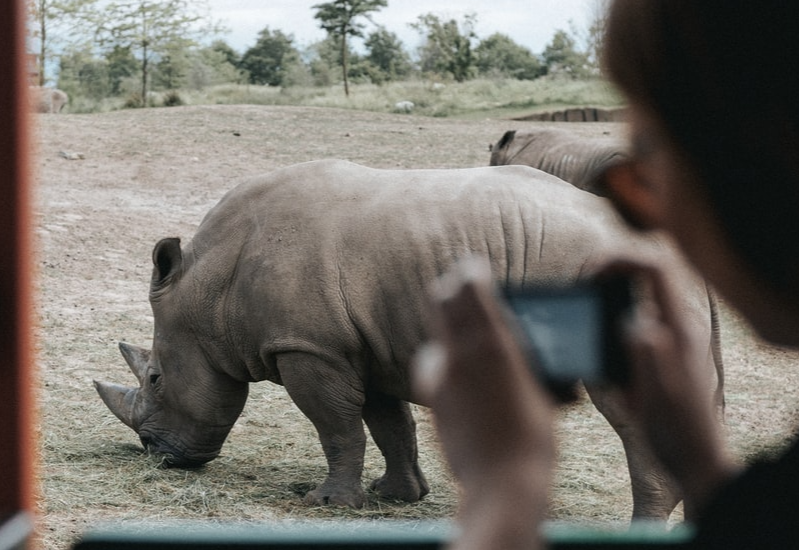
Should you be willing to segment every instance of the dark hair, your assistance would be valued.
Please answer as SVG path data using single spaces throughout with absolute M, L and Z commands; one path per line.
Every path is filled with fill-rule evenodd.
M 779 290 L 798 283 L 799 272 L 799 32 L 799 1 L 789 0 L 613 0 L 605 39 L 604 66 L 610 77 L 630 99 L 652 110 L 659 118 L 674 145 L 681 151 L 703 184 L 704 191 L 730 241 L 747 264 L 766 283 Z

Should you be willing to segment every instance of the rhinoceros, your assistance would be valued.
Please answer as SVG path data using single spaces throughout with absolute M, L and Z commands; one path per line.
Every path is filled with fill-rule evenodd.
M 409 402 L 416 402 L 409 379 L 409 364 L 425 336 L 427 288 L 463 256 L 486 256 L 498 286 L 573 282 L 589 275 L 592 263 L 619 249 L 631 257 L 655 254 L 685 276 L 682 308 L 690 312 L 697 332 L 711 342 L 710 315 L 706 290 L 665 239 L 637 234 L 626 228 L 608 202 L 538 170 L 521 166 L 436 170 L 378 170 L 342 161 L 317 161 L 287 167 L 237 185 L 206 214 L 192 240 L 182 247 L 178 238 L 166 238 L 155 244 L 149 297 L 155 320 L 152 350 L 121 343 L 121 352 L 141 385 L 137 389 L 95 380 L 96 388 L 111 411 L 138 434 L 143 445 L 177 467 L 198 465 L 215 459 L 246 401 L 249 383 L 267 380 L 281 385 L 316 428 L 329 468 L 327 479 L 304 497 L 307 503 L 362 506 L 366 497 L 361 482 L 365 443 L 364 421 L 385 459 L 385 474 L 370 485 L 381 496 L 415 502 L 428 492 L 428 484 L 418 465 L 415 426 Z M 592 387 L 591 397 L 623 439 L 630 464 L 638 516 L 668 515 L 677 502 L 663 496 L 661 480 L 653 476 L 640 440 L 610 394 Z M 708 395 L 711 400 L 715 372 L 708 352 Z
M 580 188 L 592 192 L 601 196 L 605 196 L 604 190 L 598 185 L 599 181 L 596 177 L 603 169 L 627 156 L 625 144 L 623 140 L 608 136 L 586 137 L 563 129 L 545 128 L 536 128 L 524 130 L 508 130 L 498 142 L 490 147 L 491 154 L 489 162 L 489 166 L 514 165 L 525 165 L 540 169 L 567 181 Z

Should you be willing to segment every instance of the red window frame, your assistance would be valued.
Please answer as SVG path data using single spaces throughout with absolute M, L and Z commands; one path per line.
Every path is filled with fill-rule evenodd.
M 25 52 L 25 26 L 26 12 L 23 0 L 7 0 L 0 2 L 0 75 L 4 75 L 0 83 L 0 420 L 0 528 L 9 524 L 21 514 L 32 514 L 34 505 L 33 493 L 36 452 L 33 425 L 33 306 L 31 281 L 33 261 L 29 162 L 30 156 L 27 63 Z M 0 546 L 7 542 L 0 531 Z

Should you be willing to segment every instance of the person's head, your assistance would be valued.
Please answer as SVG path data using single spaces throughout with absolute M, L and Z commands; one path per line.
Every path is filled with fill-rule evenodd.
M 670 196 L 671 217 L 664 218 L 657 204 L 650 220 L 647 200 L 625 204 L 645 224 L 659 225 L 675 234 L 688 256 L 713 283 L 725 287 L 721 270 L 736 264 L 749 279 L 773 295 L 794 296 L 799 314 L 799 74 L 795 73 L 799 63 L 799 2 L 787 0 L 614 0 L 610 9 L 604 52 L 605 71 L 630 101 L 634 158 L 652 156 L 660 149 L 667 150 L 670 167 L 651 176 L 667 180 Z M 720 252 L 734 260 L 717 266 Z M 695 232 L 715 233 L 714 241 L 705 239 Z M 649 162 L 650 171 L 659 165 Z

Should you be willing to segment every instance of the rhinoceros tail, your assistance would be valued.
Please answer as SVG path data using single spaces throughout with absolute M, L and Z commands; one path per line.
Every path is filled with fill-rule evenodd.
M 715 401 L 721 417 L 723 420 L 726 403 L 724 392 L 724 369 L 722 353 L 719 316 L 717 299 L 714 290 L 705 282 L 709 302 L 711 317 L 711 349 L 714 365 L 716 370 L 718 383 L 715 392 Z

